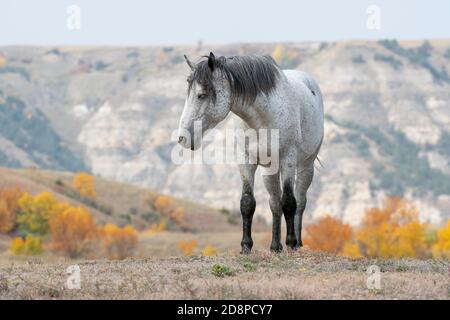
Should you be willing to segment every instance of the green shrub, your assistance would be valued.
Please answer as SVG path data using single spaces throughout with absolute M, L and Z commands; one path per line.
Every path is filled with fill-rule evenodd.
M 375 54 L 374 56 L 374 60 L 379 61 L 385 62 L 389 64 L 390 66 L 396 70 L 400 69 L 402 66 L 402 62 L 396 59 L 392 56 L 390 56 L 379 54 Z
M 225 265 L 216 264 L 212 266 L 212 274 L 217 277 L 233 276 L 233 272 L 230 267 L 229 267 Z
M 256 267 L 253 263 L 249 262 L 245 262 L 243 265 L 245 271 L 248 272 L 252 272 L 256 271 Z
M 354 56 L 352 59 L 352 62 L 356 64 L 362 64 L 366 63 L 366 62 L 363 56 L 361 55 L 356 55 L 358 56 Z
M 110 65 L 105 63 L 104 62 L 100 60 L 95 63 L 94 67 L 96 71 L 100 71 L 108 67 Z

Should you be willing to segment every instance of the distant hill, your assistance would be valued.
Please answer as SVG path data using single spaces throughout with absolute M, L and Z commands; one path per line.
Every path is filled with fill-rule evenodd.
M 328 213 L 352 224 L 358 224 L 366 208 L 380 205 L 386 195 L 403 195 L 418 206 L 422 220 L 438 224 L 450 216 L 450 55 L 450 40 L 416 41 L 379 41 L 350 41 L 331 43 L 240 44 L 206 46 L 142 47 L 0 47 L 0 55 L 7 63 L 0 67 L 0 165 L 11 167 L 35 167 L 68 171 L 75 171 L 84 167 L 103 177 L 142 186 L 220 208 L 236 209 L 239 205 L 240 183 L 236 167 L 223 165 L 201 166 L 190 165 L 176 166 L 169 160 L 173 144 L 170 133 L 177 128 L 184 102 L 188 69 L 183 60 L 183 53 L 195 60 L 211 50 L 218 55 L 272 53 L 283 68 L 302 69 L 315 77 L 323 90 L 326 116 L 324 145 L 319 155 L 324 167 L 319 167 L 310 193 L 306 221 Z M 270 217 L 266 193 L 258 176 L 256 185 L 257 211 Z M 228 128 L 237 119 L 231 115 L 221 127 Z
M 3 147 L 0 150 L 0 164 L 9 167 L 18 167 L 31 163 L 45 169 L 48 168 L 74 171 L 87 169 L 80 157 L 75 155 L 63 142 L 59 135 L 53 128 L 50 122 L 41 110 L 26 105 L 24 101 L 16 97 L 6 96 L 0 90 L 0 145 Z

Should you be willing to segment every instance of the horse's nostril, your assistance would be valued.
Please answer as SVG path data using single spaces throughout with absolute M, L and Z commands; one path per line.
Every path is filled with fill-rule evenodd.
M 179 144 L 183 144 L 185 142 L 186 138 L 183 136 L 179 136 L 178 142 Z

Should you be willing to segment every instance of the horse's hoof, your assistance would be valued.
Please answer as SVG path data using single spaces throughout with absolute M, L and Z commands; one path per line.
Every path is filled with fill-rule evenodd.
M 251 248 L 246 247 L 242 247 L 240 253 L 241 254 L 250 254 L 251 252 Z
M 248 254 L 250 253 L 253 246 L 253 240 L 250 238 L 246 238 L 241 241 L 241 254 Z
M 279 253 L 282 252 L 283 248 L 284 247 L 280 244 L 282 243 L 278 243 L 276 244 L 272 244 L 270 248 L 271 251 L 275 253 Z
M 294 237 L 288 237 L 286 240 L 286 244 L 288 248 L 293 249 L 297 248 L 298 244 L 297 239 Z

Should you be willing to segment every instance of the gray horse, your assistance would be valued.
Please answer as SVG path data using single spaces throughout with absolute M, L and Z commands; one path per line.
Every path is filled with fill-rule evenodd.
M 292 249 L 302 246 L 301 236 L 302 218 L 306 203 L 306 193 L 312 181 L 314 172 L 314 163 L 322 143 L 324 126 L 322 94 L 316 82 L 306 73 L 294 70 L 281 70 L 270 56 L 250 56 L 216 57 L 212 53 L 197 63 L 193 63 L 185 56 L 187 63 L 192 70 L 188 80 L 188 92 L 179 127 L 179 143 L 186 148 L 197 149 L 206 130 L 213 128 L 231 112 L 243 120 L 243 127 L 255 129 L 279 129 L 278 151 L 279 157 L 279 168 L 275 174 L 265 174 L 264 170 L 267 165 L 259 162 L 239 165 L 242 182 L 242 192 L 240 207 L 243 220 L 243 235 L 241 243 L 242 254 L 250 252 L 253 245 L 251 234 L 252 220 L 256 205 L 254 194 L 254 177 L 258 164 L 262 169 L 263 179 L 265 187 L 270 196 L 269 204 L 273 217 L 272 242 L 270 249 L 279 253 L 283 248 L 280 241 L 281 233 L 281 217 L 284 212 L 287 230 L 286 245 Z M 201 121 L 201 132 L 194 132 L 194 121 Z

